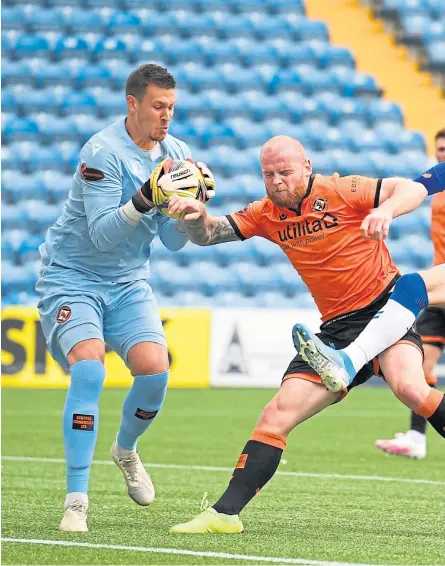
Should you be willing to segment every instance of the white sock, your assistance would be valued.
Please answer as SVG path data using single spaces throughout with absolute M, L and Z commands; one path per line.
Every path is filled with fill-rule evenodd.
M 65 507 L 66 509 L 69 505 L 75 501 L 82 501 L 86 503 L 88 506 L 88 495 L 82 492 L 73 492 L 67 494 L 65 500 Z
M 360 369 L 368 362 L 402 338 L 414 323 L 415 317 L 413 313 L 396 301 L 389 299 L 386 304 L 368 324 L 358 337 L 346 348 L 343 351 L 350 357 L 356 371 Z
M 426 442 L 426 435 L 418 431 L 414 430 L 410 430 L 406 433 L 414 443 L 419 444 L 425 444 Z
M 135 450 L 122 448 L 116 441 L 116 445 L 117 453 L 119 458 L 124 458 L 131 455 L 135 453 Z

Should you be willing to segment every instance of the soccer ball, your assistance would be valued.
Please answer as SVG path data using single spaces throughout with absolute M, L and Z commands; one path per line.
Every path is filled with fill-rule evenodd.
M 177 213 L 170 215 L 168 211 L 168 200 L 173 193 L 179 196 L 199 200 L 205 203 L 206 187 L 204 178 L 200 170 L 192 160 L 177 160 L 169 159 L 164 162 L 163 169 L 164 175 L 170 173 L 172 174 L 168 181 L 163 184 L 163 174 L 158 178 L 158 192 L 161 202 L 156 205 L 157 210 L 164 215 L 170 218 L 180 218 L 183 214 Z M 190 180 L 192 187 L 177 188 L 174 183 L 180 180 Z M 196 180 L 198 182 L 196 187 Z

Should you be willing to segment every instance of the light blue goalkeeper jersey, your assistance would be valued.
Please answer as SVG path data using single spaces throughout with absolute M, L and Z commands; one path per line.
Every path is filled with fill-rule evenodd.
M 73 269 L 81 272 L 96 281 L 119 282 L 134 281 L 149 278 L 149 260 L 152 240 L 157 233 L 166 247 L 174 251 L 183 247 L 188 240 L 187 235 L 178 231 L 173 220 L 167 218 L 154 210 L 144 215 L 139 224 L 131 224 L 122 217 L 119 207 L 129 201 L 134 193 L 149 177 L 154 168 L 165 158 L 184 159 L 190 157 L 190 150 L 185 143 L 169 135 L 156 146 L 157 159 L 152 158 L 153 153 L 139 148 L 127 134 L 124 116 L 93 136 L 82 148 L 68 199 L 60 217 L 47 232 L 45 243 L 40 248 L 43 267 L 49 266 Z

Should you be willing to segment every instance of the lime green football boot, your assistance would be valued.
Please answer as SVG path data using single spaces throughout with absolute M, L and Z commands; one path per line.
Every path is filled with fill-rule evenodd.
M 219 513 L 214 509 L 209 507 L 194 518 L 188 522 L 175 525 L 169 529 L 169 533 L 176 533 L 189 534 L 208 533 L 206 534 L 217 533 L 234 534 L 244 532 L 244 527 L 238 515 L 228 515 Z

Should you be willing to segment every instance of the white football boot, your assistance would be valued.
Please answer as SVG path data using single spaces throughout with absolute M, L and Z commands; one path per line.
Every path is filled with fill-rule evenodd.
M 87 522 L 88 504 L 88 496 L 83 493 L 71 493 L 66 495 L 65 506 L 65 512 L 59 527 L 62 532 L 87 532 L 88 530 Z
M 122 472 L 127 486 L 127 490 L 129 497 L 139 505 L 143 506 L 147 506 L 153 502 L 155 498 L 155 491 L 153 483 L 142 462 L 136 450 L 127 450 L 119 447 L 115 439 L 111 451 L 112 459 Z
M 412 430 L 410 430 L 405 433 L 396 433 L 395 438 L 387 440 L 381 439 L 376 440 L 375 445 L 378 449 L 389 454 L 403 456 L 416 459 L 423 459 L 426 455 L 426 436 L 423 434 Z

